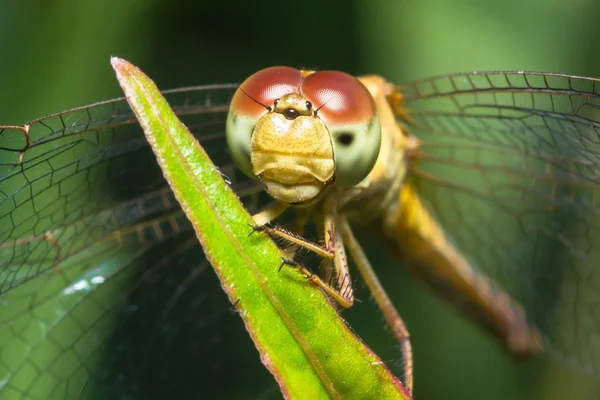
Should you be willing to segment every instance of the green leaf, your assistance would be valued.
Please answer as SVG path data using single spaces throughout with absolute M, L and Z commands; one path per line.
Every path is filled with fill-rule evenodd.
M 233 302 L 260 354 L 261 360 L 274 376 L 286 398 L 387 399 L 410 399 L 409 394 L 375 354 L 351 332 L 322 292 L 308 283 L 302 274 L 293 268 L 284 268 L 278 272 L 282 253 L 266 235 L 258 232 L 250 236 L 252 219 L 199 144 L 175 115 L 152 81 L 137 68 L 124 60 L 113 57 L 112 63 L 120 83 L 132 108 L 137 116 L 164 174 L 194 229 L 229 298 Z

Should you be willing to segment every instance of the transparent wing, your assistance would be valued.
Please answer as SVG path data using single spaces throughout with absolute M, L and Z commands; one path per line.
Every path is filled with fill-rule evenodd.
M 595 79 L 564 75 L 521 72 L 491 72 L 449 75 L 416 82 L 397 88 L 404 95 L 408 116 L 412 122 L 407 128 L 424 142 L 420 151 L 412 155 L 411 178 L 458 248 L 466 254 L 475 266 L 493 278 L 524 304 L 529 316 L 544 333 L 548 351 L 567 362 L 589 372 L 600 375 L 600 110 L 600 82 Z
M 193 398 L 216 391 L 229 398 L 258 398 L 257 388 L 273 388 L 271 395 L 279 393 L 266 369 L 262 368 L 239 318 L 233 312 L 186 219 L 166 183 L 141 130 L 123 98 L 48 116 L 22 126 L 0 127 L 0 381 L 1 398 L 45 399 L 88 398 Z M 234 169 L 226 149 L 223 131 L 228 105 L 236 84 L 165 91 L 168 100 L 250 208 L 258 203 L 258 188 Z M 237 385 L 226 385 L 227 377 L 234 376 Z M 257 365 L 251 369 L 240 365 Z

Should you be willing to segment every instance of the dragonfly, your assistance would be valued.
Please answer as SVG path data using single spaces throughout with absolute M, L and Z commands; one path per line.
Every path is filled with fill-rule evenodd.
M 336 71 L 302 71 L 287 67 L 273 67 L 257 72 L 241 84 L 218 84 L 163 91 L 172 107 L 208 153 L 256 219 L 256 229 L 285 240 L 285 263 L 301 271 L 342 307 L 351 307 L 354 301 L 346 250 L 372 293 L 401 349 L 405 384 L 412 390 L 412 356 L 409 331 L 352 231 L 367 231 L 390 248 L 419 281 L 489 332 L 515 357 L 528 357 L 543 351 L 586 372 L 599 375 L 599 361 L 596 266 L 600 260 L 600 228 L 597 220 L 600 154 L 598 79 L 560 74 L 497 71 L 449 74 L 397 86 L 378 76 L 355 77 Z M 199 329 L 218 331 L 215 326 L 229 310 L 206 306 L 205 298 L 221 295 L 217 282 L 207 278 L 210 268 L 188 222 L 165 181 L 133 113 L 123 97 L 65 111 L 18 125 L 0 125 L 0 329 L 4 392 L 34 398 L 63 398 L 101 393 L 173 395 L 182 382 L 193 382 L 186 359 L 191 354 L 211 354 L 215 346 L 193 340 Z M 301 247 L 321 256 L 319 273 L 295 259 Z M 302 234 L 307 223 L 314 222 L 321 241 L 307 240 Z M 293 216 L 277 225 L 278 217 Z

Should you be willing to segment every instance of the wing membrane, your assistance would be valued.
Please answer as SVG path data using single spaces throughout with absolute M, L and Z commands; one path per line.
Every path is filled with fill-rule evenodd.
M 490 72 L 449 75 L 417 82 L 397 88 L 404 94 L 409 118 L 413 123 L 408 128 L 424 142 L 420 152 L 412 155 L 411 177 L 454 242 L 472 261 L 474 265 L 498 281 L 525 305 L 529 315 L 545 334 L 549 352 L 595 375 L 600 373 L 600 318 L 596 308 L 600 300 L 598 268 L 600 262 L 600 82 L 596 79 L 565 75 L 521 72 Z
M 38 119 L 23 126 L 0 128 L 0 380 L 7 383 L 0 391 L 31 399 L 79 397 L 188 398 L 208 391 L 221 380 L 194 374 L 200 364 L 214 359 L 214 375 L 222 377 L 224 369 L 258 360 L 239 358 L 252 353 L 239 350 L 251 345 L 236 316 L 226 317 L 227 302 L 187 222 L 164 179 L 136 121 L 123 98 Z M 600 298 L 595 265 L 600 262 L 600 225 L 598 217 L 600 97 L 597 80 L 556 74 L 494 72 L 451 75 L 417 82 L 398 88 L 405 96 L 413 131 L 424 143 L 419 153 L 411 155 L 411 178 L 458 247 L 480 268 L 497 280 L 525 305 L 529 314 L 545 334 L 551 351 L 569 362 L 594 373 L 600 373 L 600 317 L 595 306 Z M 223 137 L 227 107 L 236 85 L 218 85 L 167 91 L 167 100 L 200 141 L 250 208 L 260 203 L 257 187 L 232 166 Z M 243 369 L 258 374 L 247 379 L 253 389 L 274 384 L 264 368 Z M 232 388 L 218 387 L 222 395 Z M 243 378 L 234 370 L 236 383 Z M 248 392 L 245 398 L 259 395 Z
M 189 398 L 216 388 L 227 368 L 236 367 L 252 345 L 227 301 L 185 217 L 161 173 L 139 125 L 124 99 L 116 99 L 45 117 L 21 126 L 0 127 L 0 377 L 3 396 L 32 399 L 95 398 Z M 257 205 L 257 184 L 247 181 L 232 165 L 225 144 L 223 130 L 229 101 L 237 85 L 220 85 L 165 91 L 169 103 L 200 141 L 242 198 Z M 272 379 L 255 358 L 243 361 L 257 365 L 247 377 L 253 391 L 273 384 Z M 215 360 L 211 373 L 202 377 L 194 374 L 209 360 Z M 220 392 L 240 395 L 231 388 L 219 387 Z M 264 381 L 264 386 L 254 384 L 253 380 Z M 247 396 L 256 397 L 258 393 L 247 392 Z M 223 341 L 232 341 L 225 346 L 218 345 Z

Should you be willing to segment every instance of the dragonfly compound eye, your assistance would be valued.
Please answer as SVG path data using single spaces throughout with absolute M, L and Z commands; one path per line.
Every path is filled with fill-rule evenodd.
M 301 91 L 312 103 L 318 115 L 325 123 L 332 137 L 335 157 L 335 181 L 342 187 L 354 186 L 367 176 L 376 162 L 381 144 L 381 128 L 375 101 L 367 88 L 356 78 L 348 74 L 337 71 L 320 71 L 308 75 L 301 84 Z
M 264 69 L 253 74 L 243 82 L 235 93 L 230 104 L 226 127 L 227 143 L 233 158 L 240 169 L 250 177 L 255 177 L 251 164 L 251 138 L 256 125 L 263 116 L 278 106 L 280 98 L 287 94 L 297 92 L 302 80 L 301 72 L 293 68 L 281 66 L 277 66 Z

